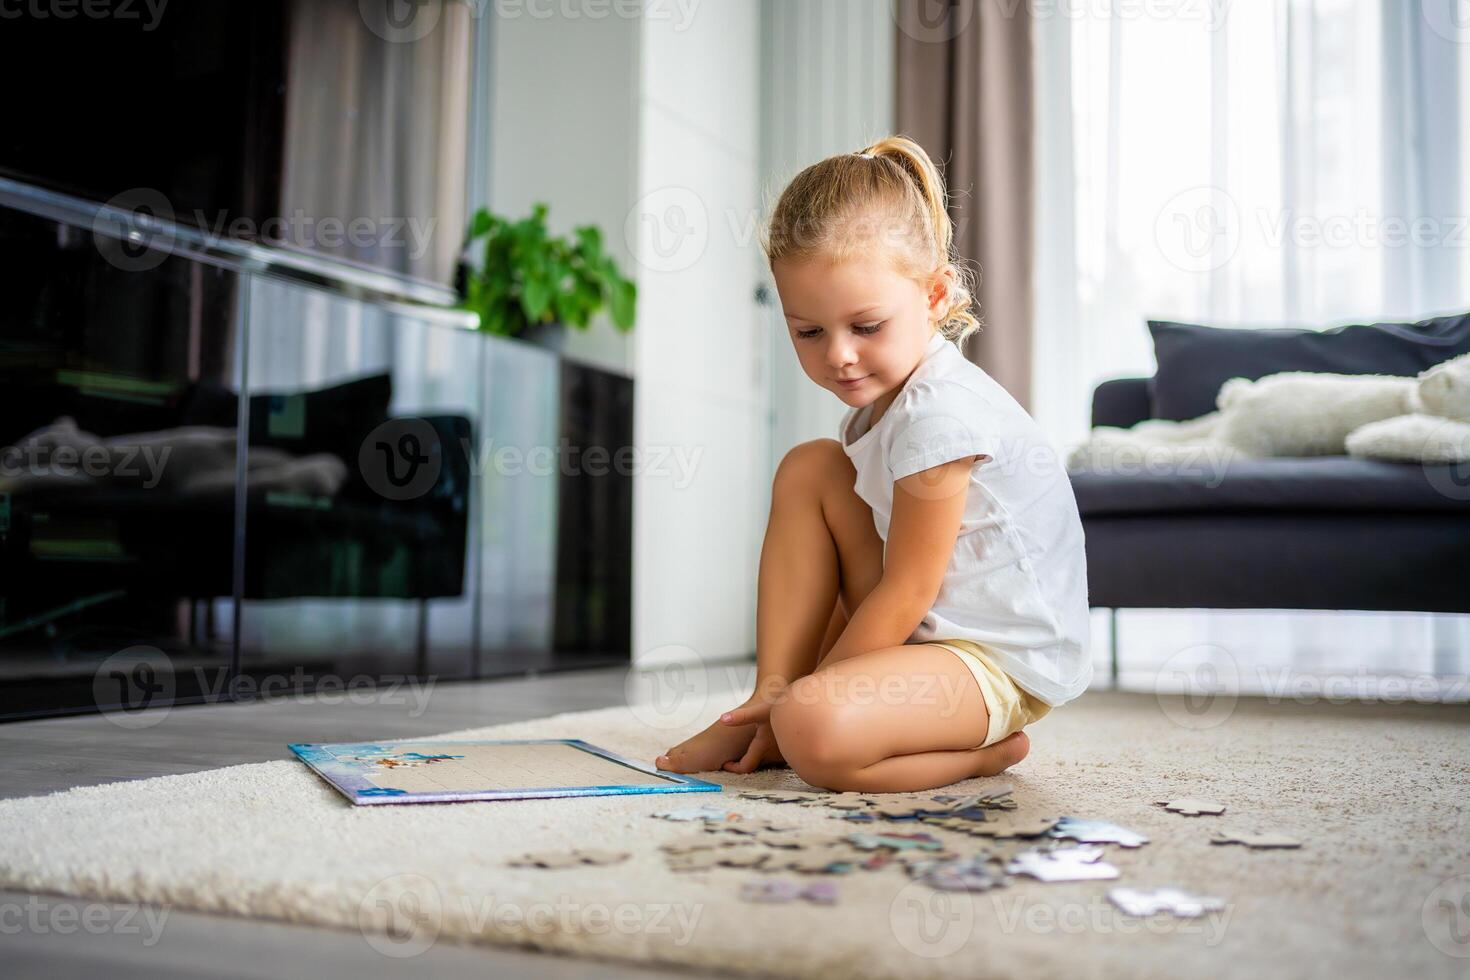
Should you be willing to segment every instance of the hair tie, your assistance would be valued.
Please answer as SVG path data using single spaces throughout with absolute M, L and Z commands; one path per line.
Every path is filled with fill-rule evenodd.
M 871 153 L 865 152 L 859 152 L 855 154 L 863 158 L 870 159 L 874 159 L 875 155 Z

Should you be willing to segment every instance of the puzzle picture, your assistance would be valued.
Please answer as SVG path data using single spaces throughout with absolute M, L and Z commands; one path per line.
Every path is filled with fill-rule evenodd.
M 391 804 L 686 792 L 720 792 L 721 785 L 670 772 L 665 772 L 576 739 L 543 739 L 537 740 L 447 741 L 400 741 L 288 745 L 298 757 L 356 805 Z

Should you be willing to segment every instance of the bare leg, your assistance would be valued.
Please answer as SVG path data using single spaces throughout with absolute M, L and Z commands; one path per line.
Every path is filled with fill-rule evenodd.
M 793 684 L 786 699 L 772 708 L 771 723 L 786 759 L 805 781 L 824 788 L 868 792 L 903 792 L 934 788 L 974 776 L 995 774 L 1023 759 L 1030 745 L 1023 733 L 979 749 L 990 719 L 986 704 L 968 669 L 953 653 L 928 644 L 909 644 L 875 651 L 826 666 Z
M 771 511 L 761 553 L 757 591 L 757 658 L 756 697 L 809 674 L 835 643 L 847 621 L 842 608 L 854 609 L 881 578 L 883 545 L 874 525 L 871 510 L 854 492 L 855 470 L 841 445 L 832 439 L 818 439 L 795 446 L 784 458 L 773 480 Z M 724 762 L 740 759 L 754 737 L 756 726 L 724 726 L 718 722 L 654 760 L 659 768 L 682 772 L 700 772 L 720 769 Z

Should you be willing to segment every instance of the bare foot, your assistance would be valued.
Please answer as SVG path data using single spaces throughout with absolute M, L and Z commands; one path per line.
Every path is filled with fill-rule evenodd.
M 994 776 L 1023 760 L 1029 752 L 1029 737 L 1022 731 L 1018 731 L 995 743 L 978 751 L 979 761 L 975 776 Z
M 669 749 L 655 760 L 656 768 L 663 770 L 684 773 L 719 771 L 726 762 L 740 760 L 746 753 L 755 735 L 758 726 L 754 724 L 738 726 L 725 725 L 717 721 L 705 730 Z

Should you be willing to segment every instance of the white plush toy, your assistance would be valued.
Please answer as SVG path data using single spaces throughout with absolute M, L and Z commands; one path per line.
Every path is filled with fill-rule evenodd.
M 1217 395 L 1217 411 L 1183 423 L 1149 419 L 1129 429 L 1100 427 L 1068 459 L 1073 468 L 1098 468 L 1134 459 L 1184 462 L 1203 453 L 1216 458 L 1340 455 L 1428 463 L 1470 463 L 1470 357 L 1469 353 L 1436 365 L 1414 378 L 1296 372 L 1279 373 L 1253 381 L 1237 377 L 1226 382 Z

